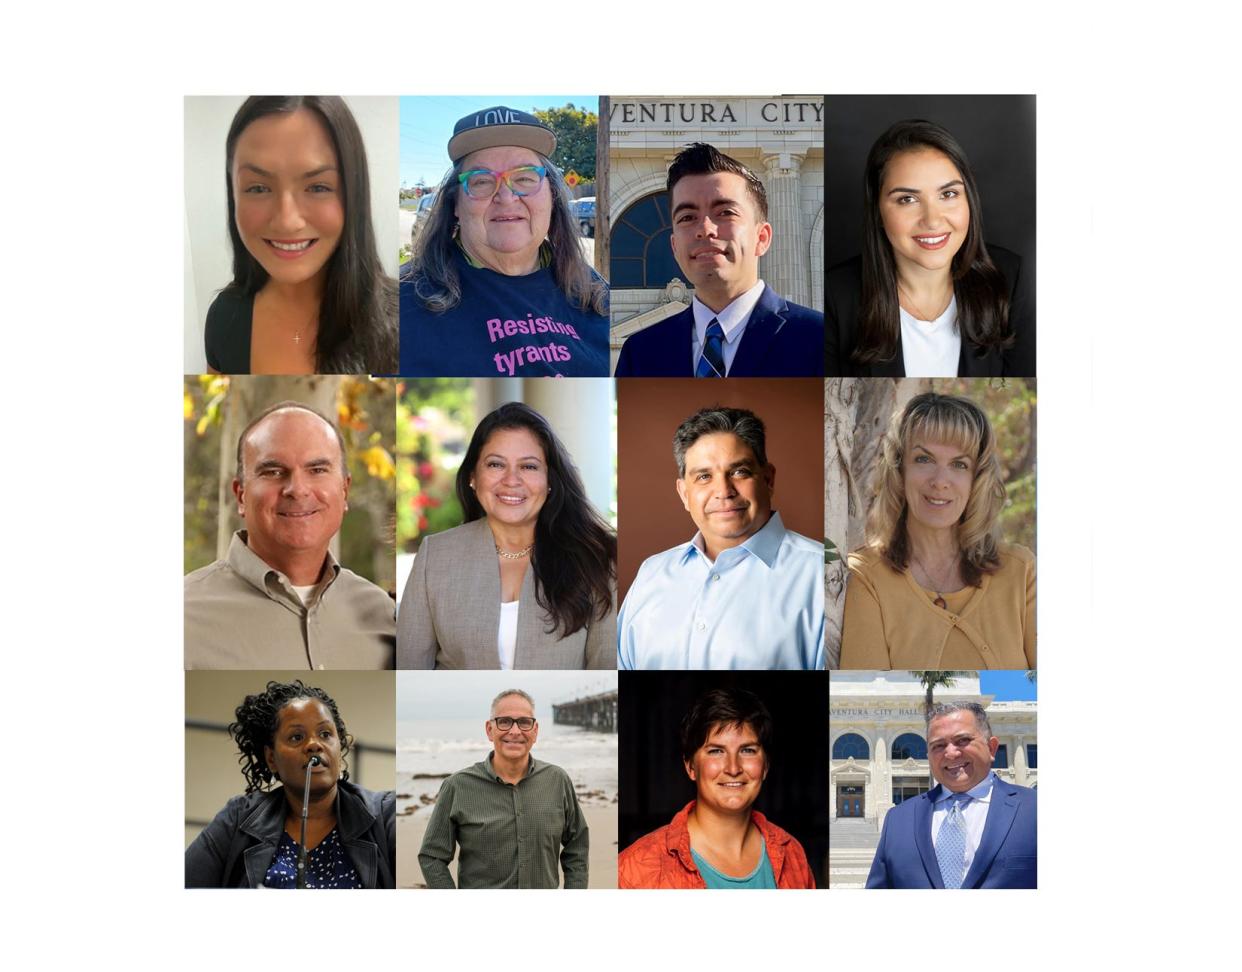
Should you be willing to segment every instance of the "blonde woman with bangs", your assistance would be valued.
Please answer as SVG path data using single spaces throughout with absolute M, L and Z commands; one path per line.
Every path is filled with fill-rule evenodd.
M 927 392 L 914 397 L 892 422 L 884 438 L 876 472 L 876 493 L 866 524 L 866 545 L 848 556 L 849 577 L 843 622 L 841 664 L 842 669 L 1035 669 L 1035 557 L 1027 548 L 1000 542 L 998 518 L 1006 498 L 993 432 L 985 413 L 967 398 Z

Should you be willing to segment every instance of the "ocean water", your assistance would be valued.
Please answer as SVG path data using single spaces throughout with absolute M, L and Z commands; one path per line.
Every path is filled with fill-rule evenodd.
M 450 774 L 482 760 L 493 749 L 485 735 L 485 719 L 462 719 L 416 720 L 397 724 L 397 814 L 420 811 L 431 806 L 444 779 Z M 538 739 L 532 749 L 533 757 L 558 765 L 568 773 L 583 804 L 610 805 L 615 803 L 617 788 L 617 734 L 586 731 L 578 727 L 564 726 L 540 720 Z

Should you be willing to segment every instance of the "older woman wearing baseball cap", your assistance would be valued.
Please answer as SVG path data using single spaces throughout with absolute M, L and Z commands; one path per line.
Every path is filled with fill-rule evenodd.
M 577 223 L 570 210 L 568 189 L 550 157 L 556 149 L 556 134 L 533 114 L 497 105 L 470 114 L 457 122 L 447 148 L 452 167 L 439 187 L 428 224 L 417 240 L 412 260 L 403 268 L 400 285 L 401 375 L 477 377 L 608 376 L 608 287 L 584 259 Z

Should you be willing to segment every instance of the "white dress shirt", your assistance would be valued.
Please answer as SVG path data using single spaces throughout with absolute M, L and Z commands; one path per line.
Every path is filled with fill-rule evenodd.
M 510 602 L 501 602 L 501 609 L 498 633 L 498 647 L 499 667 L 503 670 L 511 670 L 514 666 L 516 647 L 518 618 L 519 614 L 519 600 Z
M 986 778 L 966 793 L 972 798 L 965 803 L 961 810 L 966 828 L 965 868 L 963 872 L 963 878 L 969 874 L 973 859 L 981 841 L 989 808 L 995 777 L 990 771 Z M 931 832 L 933 847 L 937 842 L 940 830 L 947 817 L 951 799 L 955 794 L 942 786 L 940 795 L 933 808 L 931 823 Z
M 713 319 L 719 322 L 724 333 L 722 352 L 727 375 L 731 367 L 750 317 L 763 292 L 765 285 L 760 279 L 753 287 L 735 299 L 718 313 L 710 309 L 696 296 L 691 300 L 695 326 L 692 348 L 691 374 L 695 373 L 705 344 L 706 330 Z

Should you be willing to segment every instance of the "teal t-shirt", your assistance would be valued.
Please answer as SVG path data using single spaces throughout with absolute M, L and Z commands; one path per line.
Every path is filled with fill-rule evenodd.
M 761 857 L 754 871 L 745 877 L 733 877 L 722 873 L 715 869 L 691 848 L 692 858 L 705 882 L 708 889 L 776 889 L 775 876 L 766 849 L 766 842 L 762 842 Z

